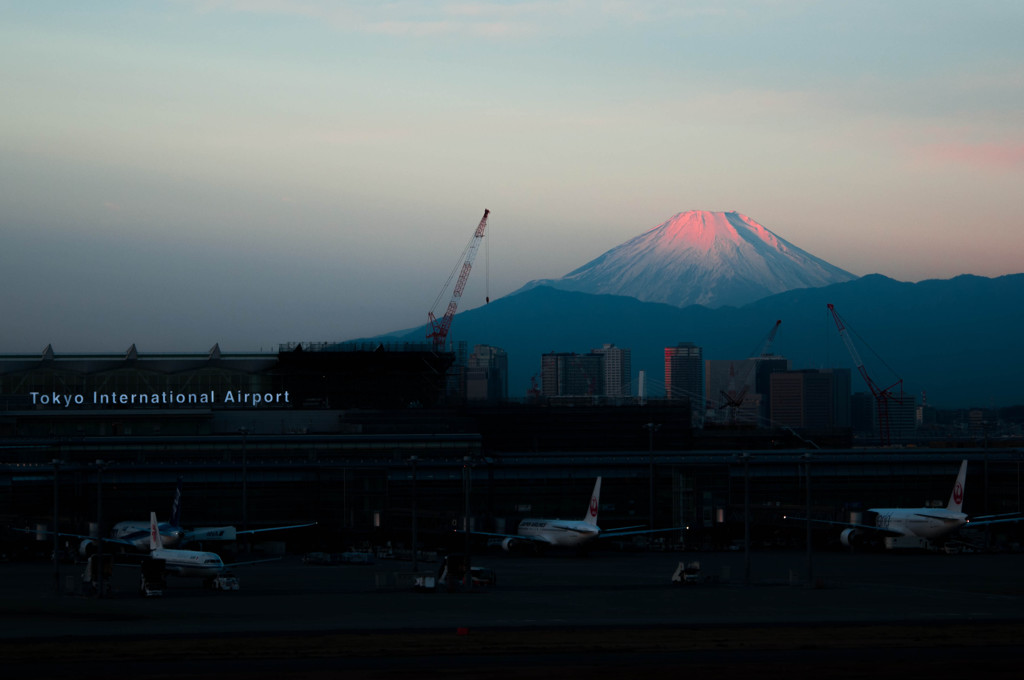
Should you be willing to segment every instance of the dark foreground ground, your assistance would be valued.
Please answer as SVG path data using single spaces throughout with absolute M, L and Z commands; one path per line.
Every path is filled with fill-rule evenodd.
M 743 553 L 596 553 L 587 558 L 479 556 L 474 563 L 494 567 L 499 579 L 495 587 L 459 592 L 416 592 L 407 587 L 411 564 L 386 560 L 372 565 L 312 566 L 293 558 L 238 569 L 241 591 L 210 592 L 189 581 L 173 581 L 162 598 L 139 597 L 135 569 L 116 567 L 111 597 L 100 599 L 55 591 L 53 567 L 47 564 L 0 564 L 0 645 L 5 677 L 78 677 L 112 673 L 133 678 L 393 678 L 416 677 L 475 678 L 593 678 L 705 676 L 758 678 L 829 677 L 1020 677 L 1024 667 L 1024 555 L 912 555 L 820 553 L 809 562 L 805 553 L 753 553 L 748 584 Z M 702 582 L 684 586 L 669 583 L 678 562 L 701 561 Z M 62 567 L 61 586 L 75 585 L 81 566 Z

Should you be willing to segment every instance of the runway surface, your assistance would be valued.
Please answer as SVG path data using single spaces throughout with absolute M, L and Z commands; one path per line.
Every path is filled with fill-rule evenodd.
M 56 676 L 91 663 L 117 661 L 119 671 L 138 677 L 294 677 L 394 677 L 444 670 L 445 677 L 578 677 L 617 677 L 643 666 L 648 677 L 701 668 L 720 676 L 755 672 L 759 678 L 793 677 L 793 662 L 838 677 L 858 677 L 857 670 L 891 678 L 903 674 L 954 677 L 956 673 L 1020 676 L 1024 627 L 1024 555 L 864 554 L 802 552 L 751 553 L 749 582 L 743 553 L 595 553 L 587 558 L 474 556 L 474 564 L 494 567 L 499 579 L 494 587 L 455 592 L 416 592 L 410 586 L 411 563 L 382 559 L 371 565 L 308 566 L 296 558 L 236 569 L 242 588 L 236 592 L 205 591 L 197 580 L 171 580 L 162 598 L 140 597 L 137 569 L 116 566 L 111 596 L 102 599 L 55 592 L 52 564 L 0 564 L 0 648 L 9 669 Z M 674 586 L 669 579 L 680 562 L 701 562 L 701 583 Z M 61 567 L 62 587 L 77 583 L 82 566 Z M 420 571 L 431 571 L 437 564 L 420 563 Z

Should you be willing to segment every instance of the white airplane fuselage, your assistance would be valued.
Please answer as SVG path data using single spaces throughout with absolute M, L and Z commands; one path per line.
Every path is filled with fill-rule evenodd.
M 158 524 L 155 512 L 151 512 L 149 558 L 164 561 L 164 571 L 169 574 L 182 577 L 189 577 L 211 579 L 225 572 L 225 565 L 220 556 L 213 552 L 165 548 L 162 544 L 162 537 L 158 530 Z
M 875 524 L 878 528 L 909 536 L 917 536 L 931 540 L 939 538 L 964 525 L 967 521 L 966 513 L 940 508 L 875 508 L 868 511 L 876 513 Z
M 214 578 L 225 571 L 225 565 L 219 555 L 211 552 L 158 548 L 150 551 L 150 558 L 164 560 L 166 572 L 175 576 L 199 578 Z
M 615 528 L 603 533 L 597 522 L 600 503 L 601 477 L 597 477 L 589 503 L 581 520 L 525 518 L 520 522 L 514 535 L 494 532 L 472 532 L 480 535 L 496 537 L 502 539 L 502 547 L 506 550 L 510 550 L 517 546 L 529 545 L 543 549 L 549 547 L 585 550 L 593 542 L 600 538 L 606 539 L 636 535 L 680 531 L 685 527 L 677 527 L 662 529 L 643 529 L 638 526 Z
M 600 534 L 600 528 L 593 524 L 583 521 L 552 519 L 525 519 L 520 522 L 517 531 L 517 535 L 535 538 L 539 538 L 551 546 L 577 548 L 593 540 Z

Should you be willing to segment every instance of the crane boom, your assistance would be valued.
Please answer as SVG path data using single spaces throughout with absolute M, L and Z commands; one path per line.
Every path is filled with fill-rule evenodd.
M 902 403 L 902 379 L 885 388 L 880 388 L 870 376 L 852 340 L 846 331 L 846 327 L 841 318 L 836 311 L 833 304 L 828 302 L 827 306 L 837 326 L 838 331 L 856 365 L 857 370 L 868 387 L 876 401 L 880 434 L 883 445 L 888 445 L 890 441 L 890 435 L 888 401 L 892 400 Z M 901 393 L 900 397 L 894 396 L 891 390 L 899 384 Z
M 749 381 L 751 373 L 755 372 L 760 361 L 767 356 L 782 321 L 777 320 L 759 349 L 752 356 L 753 361 L 742 374 L 741 388 L 737 394 L 734 385 L 730 385 L 728 392 L 720 391 L 725 401 L 719 408 L 729 408 L 731 412 L 731 420 L 735 420 L 735 410 L 740 408 L 743 404 L 745 396 L 750 386 Z M 730 379 L 731 384 L 735 380 L 734 374 Z
M 426 337 L 432 339 L 435 350 L 443 349 L 446 343 L 449 330 L 471 270 L 478 249 L 485 232 L 489 211 L 485 209 L 484 214 L 465 249 L 461 258 L 461 271 L 457 263 L 441 291 L 432 309 L 428 313 L 430 328 Z M 435 316 L 434 311 L 437 307 L 444 293 L 454 276 L 456 270 L 459 270 L 459 275 L 446 310 L 439 321 Z

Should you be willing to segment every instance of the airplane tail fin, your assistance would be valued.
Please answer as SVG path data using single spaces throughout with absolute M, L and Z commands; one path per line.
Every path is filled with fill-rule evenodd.
M 162 542 L 162 538 L 158 528 L 157 516 L 155 512 L 151 512 L 150 523 L 150 549 L 151 551 L 159 549 L 163 547 Z
M 181 495 L 182 479 L 179 475 L 177 482 L 176 489 L 169 522 L 170 526 L 176 528 L 180 527 Z
M 965 481 L 966 479 L 967 460 L 963 460 L 946 509 L 956 512 L 962 512 L 962 506 L 964 498 Z
M 601 483 L 601 477 L 598 477 L 595 484 L 587 511 L 583 521 L 588 524 L 596 526 L 599 507 L 599 499 Z

